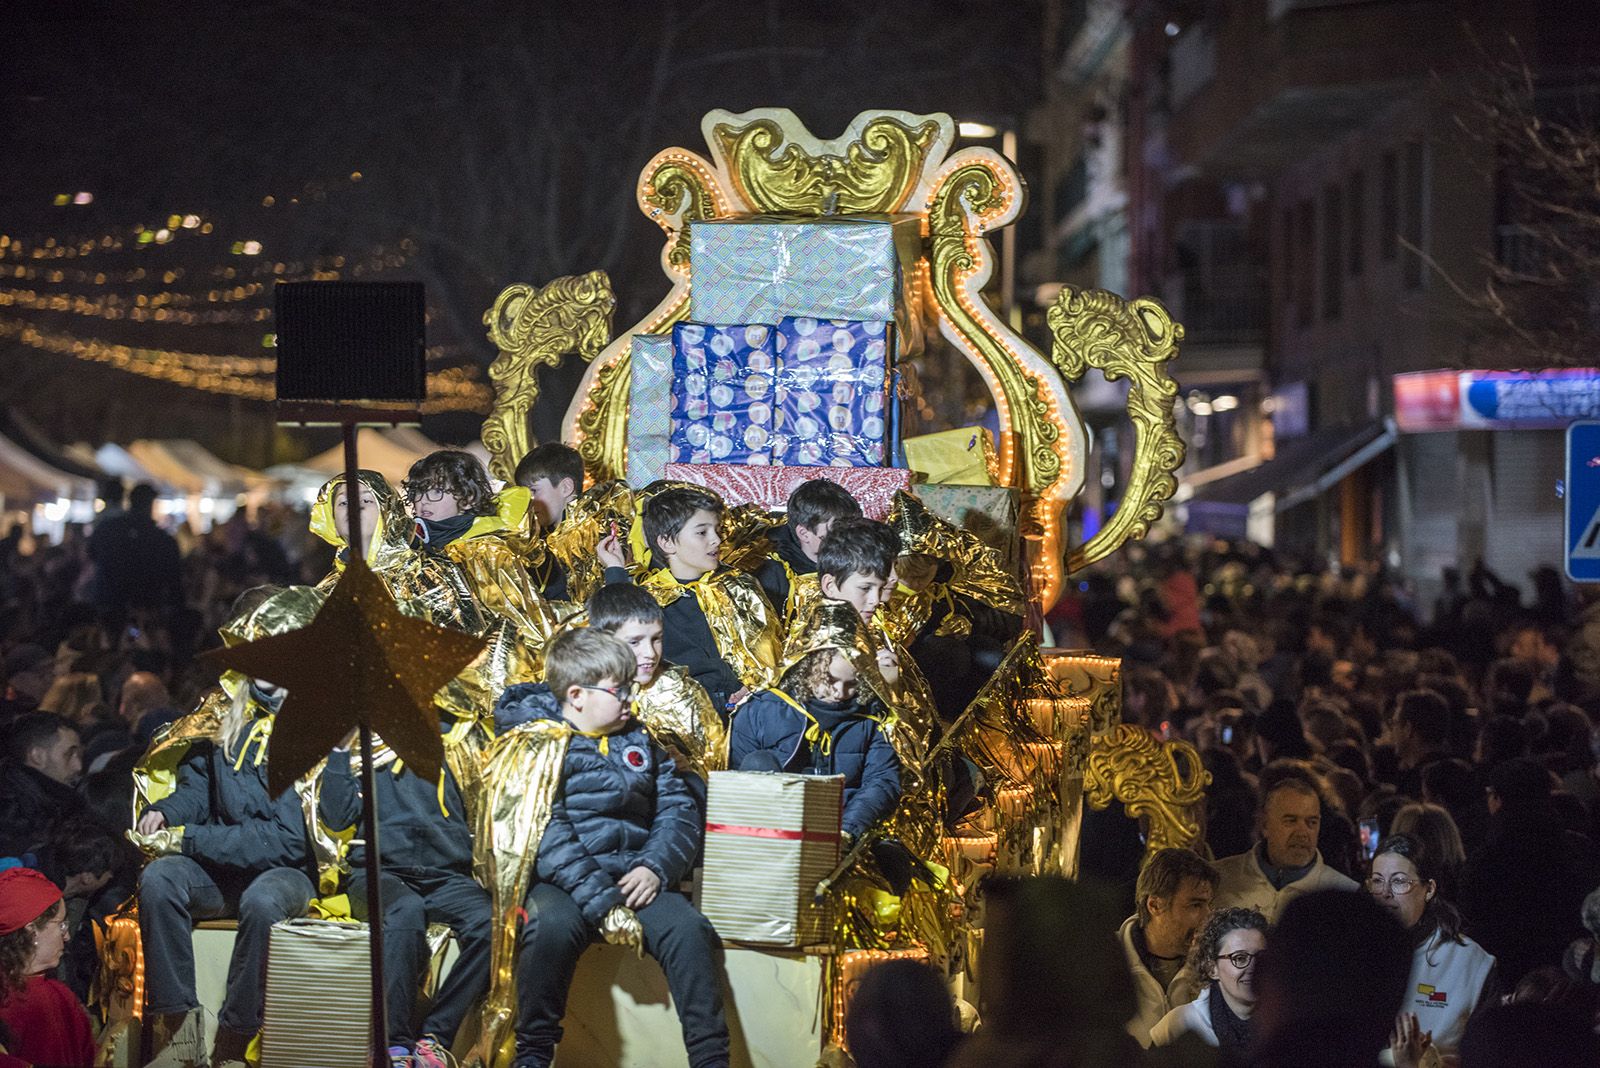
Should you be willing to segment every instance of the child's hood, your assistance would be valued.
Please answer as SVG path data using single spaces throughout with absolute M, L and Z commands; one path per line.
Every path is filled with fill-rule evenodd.
M 376 530 L 364 533 L 367 543 L 366 560 L 376 572 L 386 570 L 412 553 L 411 538 L 413 523 L 399 495 L 382 474 L 364 469 L 357 472 L 357 481 L 372 491 L 378 503 L 379 517 Z M 338 532 L 334 510 L 337 490 L 346 477 L 340 473 L 321 486 L 311 511 L 310 531 L 335 547 L 344 548 L 345 540 Z
M 508 687 L 501 695 L 496 704 L 494 712 L 497 731 L 503 731 L 538 719 L 561 720 L 560 705 L 547 683 L 518 683 Z

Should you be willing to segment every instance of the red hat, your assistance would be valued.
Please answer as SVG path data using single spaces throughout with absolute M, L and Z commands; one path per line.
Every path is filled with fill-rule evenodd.
M 62 897 L 62 892 L 48 877 L 35 870 L 19 866 L 0 871 L 0 935 L 9 934 L 22 929 L 53 908 Z

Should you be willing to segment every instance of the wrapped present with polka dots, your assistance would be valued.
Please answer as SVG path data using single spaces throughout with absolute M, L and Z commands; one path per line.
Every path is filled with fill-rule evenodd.
M 777 399 L 771 430 L 772 463 L 785 465 L 859 467 L 883 466 L 891 454 L 888 350 L 890 334 L 889 323 L 783 316 L 776 329 Z
M 777 357 L 775 329 L 767 324 L 713 325 L 696 322 L 679 322 L 673 328 L 672 383 L 669 449 L 669 462 L 766 465 L 773 462 L 774 395 Z

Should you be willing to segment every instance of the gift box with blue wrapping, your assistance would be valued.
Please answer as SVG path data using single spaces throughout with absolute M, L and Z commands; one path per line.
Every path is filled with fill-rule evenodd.
M 777 407 L 772 426 L 772 462 L 787 465 L 855 467 L 884 465 L 888 432 L 888 323 L 787 316 L 777 325 Z
M 631 364 L 626 457 L 628 479 L 634 486 L 643 486 L 660 478 L 665 465 L 678 459 L 671 442 L 672 418 L 678 399 L 673 389 L 673 339 L 668 334 L 650 335 L 633 335 L 630 347 Z
M 694 321 L 710 323 L 776 323 L 785 316 L 897 323 L 896 342 L 903 356 L 920 350 L 920 317 L 914 267 L 921 254 L 921 218 L 914 215 L 799 216 L 751 215 L 693 222 L 690 226 L 691 262 L 691 308 Z
M 763 324 L 721 326 L 683 321 L 673 327 L 671 449 L 677 462 L 765 465 L 771 462 L 776 355 L 774 327 Z

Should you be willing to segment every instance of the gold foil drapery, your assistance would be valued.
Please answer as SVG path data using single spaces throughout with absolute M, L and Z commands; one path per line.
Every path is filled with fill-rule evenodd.
M 501 1068 L 511 1062 L 516 1005 L 514 975 L 519 916 L 531 882 L 540 841 L 551 816 L 571 730 L 553 720 L 536 720 L 509 731 L 494 742 L 485 757 L 482 798 L 475 822 L 475 872 L 480 883 L 489 889 L 494 909 L 494 933 L 491 951 L 491 983 L 481 1016 L 481 1031 L 465 1061 L 469 1068 Z
M 765 688 L 775 681 L 780 652 L 779 624 L 761 588 L 752 576 L 736 571 L 722 571 L 707 575 L 692 583 L 679 583 L 665 567 L 649 573 L 639 584 L 664 607 L 682 596 L 694 596 L 698 601 L 716 641 L 720 655 L 734 670 L 745 685 L 753 689 Z
M 709 772 L 726 768 L 728 748 L 727 730 L 705 691 L 681 664 L 661 667 L 653 681 L 637 689 L 632 710 L 635 717 L 644 725 L 654 740 L 671 754 L 681 770 L 709 779 Z

